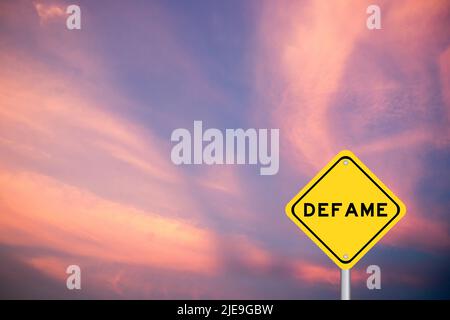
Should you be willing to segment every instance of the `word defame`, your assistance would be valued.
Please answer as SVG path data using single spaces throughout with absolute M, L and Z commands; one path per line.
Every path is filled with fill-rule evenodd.
M 203 131 L 203 125 L 202 121 L 194 121 L 193 136 L 189 130 L 182 128 L 175 129 L 172 133 L 171 138 L 171 142 L 179 142 L 172 148 L 171 155 L 171 159 L 173 163 L 177 165 L 186 164 L 205 164 L 209 165 L 218 164 L 261 164 L 260 175 L 275 175 L 279 169 L 279 129 L 232 129 L 226 129 L 224 134 L 219 129 L 211 128 Z
M 351 216 L 352 217 L 387 217 L 387 213 L 385 213 L 385 208 L 387 205 L 387 203 L 368 203 L 370 204 L 361 203 L 357 205 L 353 203 L 349 203 L 345 210 L 345 217 Z M 310 203 L 304 202 L 304 208 L 303 213 L 305 217 L 311 217 L 315 215 L 319 217 L 335 217 L 337 213 L 341 211 L 343 204 L 338 202 L 328 203 L 318 203 L 317 205 Z

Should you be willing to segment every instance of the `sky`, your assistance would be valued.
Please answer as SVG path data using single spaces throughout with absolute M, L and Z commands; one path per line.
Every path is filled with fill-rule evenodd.
M 39 299 L 335 299 L 339 297 L 339 269 L 284 213 L 285 204 L 340 150 L 351 149 L 407 206 L 407 214 L 352 270 L 352 297 L 358 299 L 450 299 L 450 5 L 447 0 L 351 1 L 200 0 L 196 1 L 16 1 L 0 1 L 0 298 Z M 178 128 L 192 129 L 194 120 L 201 120 L 207 128 L 278 128 L 280 132 L 280 169 L 277 175 L 261 176 L 255 165 L 215 165 L 175 166 L 170 159 L 172 131 Z M 72 3 L 81 6 L 81 30 L 67 30 L 65 9 Z M 66 289 L 66 267 L 73 264 L 81 266 L 82 290 Z M 372 3 L 381 7 L 382 30 L 367 30 L 367 7 Z M 368 290 L 366 268 L 373 263 L 381 267 L 382 290 Z

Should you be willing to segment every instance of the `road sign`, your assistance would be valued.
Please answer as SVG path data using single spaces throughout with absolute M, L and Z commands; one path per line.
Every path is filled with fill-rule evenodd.
M 286 212 L 290 219 L 296 223 L 341 269 L 350 269 L 403 217 L 406 211 L 405 205 L 350 151 L 341 151 L 286 205 Z

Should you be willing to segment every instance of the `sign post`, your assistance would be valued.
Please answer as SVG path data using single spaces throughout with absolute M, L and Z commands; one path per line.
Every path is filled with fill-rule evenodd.
M 350 300 L 351 298 L 351 269 L 346 269 L 348 270 L 342 269 L 341 270 L 341 300 Z
M 319 247 L 341 270 L 341 299 L 346 300 L 350 299 L 350 269 L 392 228 L 405 214 L 406 208 L 402 201 L 395 196 L 352 152 L 345 150 L 335 156 L 286 206 L 286 214 Z

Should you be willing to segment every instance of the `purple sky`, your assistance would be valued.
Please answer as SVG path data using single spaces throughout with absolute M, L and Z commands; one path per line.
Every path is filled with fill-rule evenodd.
M 353 268 L 353 298 L 450 298 L 450 219 L 450 6 L 448 1 L 376 1 L 382 11 L 382 30 L 366 29 L 366 7 L 374 1 L 127 1 L 28 1 L 0 1 L 0 298 L 309 298 L 334 299 L 339 297 L 339 269 L 284 214 L 284 205 L 341 149 L 351 149 L 407 206 L 407 215 Z M 206 128 L 280 128 L 280 170 L 276 176 L 260 176 L 258 165 L 175 166 L 170 160 L 171 132 L 178 127 L 192 129 L 194 120 L 201 120 Z M 82 30 L 68 31 L 65 26 L 65 7 L 76 2 L 82 9 Z M 82 291 L 68 291 L 65 286 L 67 265 L 78 264 L 82 270 Z M 382 289 L 369 291 L 365 286 L 367 265 L 378 264 L 382 271 Z

